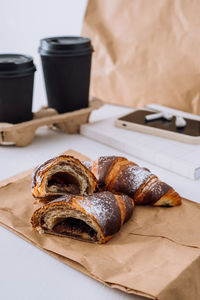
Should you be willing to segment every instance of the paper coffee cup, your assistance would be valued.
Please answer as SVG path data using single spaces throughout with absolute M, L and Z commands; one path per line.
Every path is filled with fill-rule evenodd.
M 90 39 L 82 37 L 52 37 L 50 38 L 42 39 L 40 42 L 39 52 L 41 56 L 46 89 L 48 102 L 49 107 L 55 108 L 59 113 L 63 113 L 72 111 L 87 107 L 88 107 L 90 78 L 91 58 L 93 50 Z
M 32 103 L 33 89 L 34 73 L 36 70 L 32 57 L 18 54 L 0 54 L 0 122 L 17 123 L 27 121 L 32 119 Z

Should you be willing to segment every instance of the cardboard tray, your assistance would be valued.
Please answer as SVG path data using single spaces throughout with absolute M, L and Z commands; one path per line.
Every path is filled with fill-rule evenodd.
M 13 145 L 21 147 L 29 145 L 33 141 L 37 128 L 46 125 L 51 128 L 60 130 L 66 133 L 78 133 L 80 129 L 80 125 L 88 122 L 91 112 L 96 109 L 100 108 L 104 104 L 100 99 L 92 98 L 89 104 L 89 107 L 71 112 L 60 114 L 54 109 L 46 107 L 41 108 L 38 112 L 34 113 L 33 120 L 16 124 L 0 123 L 0 145 Z

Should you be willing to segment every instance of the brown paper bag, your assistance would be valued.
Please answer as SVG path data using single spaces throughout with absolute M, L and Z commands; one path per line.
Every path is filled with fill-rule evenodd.
M 146 105 L 152 103 L 157 103 L 196 114 L 200 114 L 200 9 L 200 1 L 159 0 L 89 0 L 85 16 L 83 31 L 83 35 L 91 38 L 95 50 L 92 65 L 91 88 L 91 94 L 108 102 L 135 107 Z
M 113 288 L 119 289 L 127 293 L 142 295 L 151 299 L 168 300 L 196 300 L 200 298 L 200 237 L 199 233 L 200 223 L 200 205 L 185 199 L 180 207 L 168 208 L 151 207 L 147 206 L 143 207 L 136 207 L 133 217 L 123 227 L 109 242 L 103 245 L 98 245 L 50 235 L 41 235 L 34 231 L 31 226 L 30 221 L 33 211 L 33 205 L 34 199 L 32 199 L 30 187 L 31 183 L 31 170 L 4 181 L 0 183 L 0 224 L 7 228 L 26 240 L 63 262 L 71 266 L 105 284 Z M 82 155 L 73 151 L 66 152 L 80 159 L 88 159 Z

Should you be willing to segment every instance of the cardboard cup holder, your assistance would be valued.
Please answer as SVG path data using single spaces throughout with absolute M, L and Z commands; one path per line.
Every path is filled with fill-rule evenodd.
M 29 145 L 33 141 L 35 134 L 36 130 L 40 127 L 45 125 L 52 129 L 56 129 L 69 134 L 78 133 L 80 130 L 80 125 L 88 123 L 90 115 L 92 111 L 99 108 L 103 106 L 103 102 L 96 98 L 92 98 L 89 103 L 89 107 L 74 111 L 60 114 L 54 109 L 47 107 L 42 107 L 39 111 L 34 113 L 32 120 L 16 124 L 4 123 L 0 123 L 0 145 L 14 145 L 19 147 L 23 147 Z

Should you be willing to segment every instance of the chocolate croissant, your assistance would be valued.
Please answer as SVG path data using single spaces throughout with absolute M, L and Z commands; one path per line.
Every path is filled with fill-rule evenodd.
M 127 160 L 126 158 L 113 156 L 103 156 L 94 161 L 90 162 L 83 162 L 84 165 L 94 174 L 98 181 L 101 189 L 109 191 L 115 193 L 122 193 L 126 194 L 132 198 L 136 204 L 149 204 L 155 206 L 175 206 L 181 204 L 181 198 L 179 195 L 172 187 L 165 183 L 160 181 L 157 176 L 153 174 L 147 169 L 141 167 L 134 163 Z
M 93 173 L 88 170 L 79 160 L 71 156 L 62 155 L 47 161 L 35 169 L 32 175 L 32 194 L 35 198 L 39 198 L 44 201 L 48 201 L 54 199 L 67 193 L 74 194 L 84 195 L 88 195 L 93 194 L 97 186 L 97 181 Z
M 126 195 L 115 195 L 109 192 L 100 192 L 88 197 L 68 195 L 61 197 L 45 205 L 34 212 L 31 221 L 33 228 L 40 233 L 48 233 L 60 236 L 66 236 L 77 239 L 101 244 L 111 239 L 114 234 L 118 232 L 123 224 L 128 221 L 132 214 L 133 213 L 134 203 L 132 199 Z

